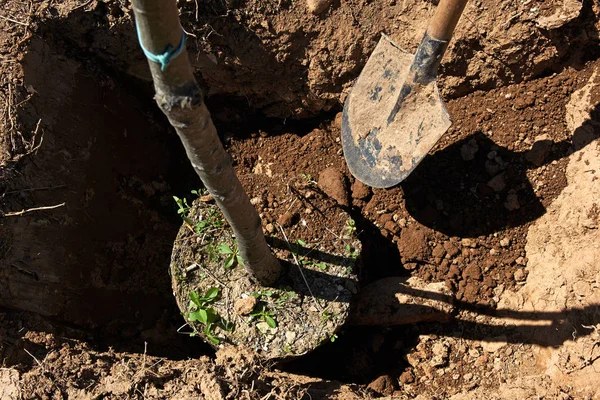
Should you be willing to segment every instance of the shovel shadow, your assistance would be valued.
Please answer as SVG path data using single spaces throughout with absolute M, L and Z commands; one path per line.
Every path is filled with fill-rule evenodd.
M 545 213 L 546 209 L 527 176 L 527 171 L 562 159 L 573 152 L 581 149 L 600 136 L 600 125 L 597 121 L 600 104 L 591 112 L 592 118 L 576 129 L 571 139 L 555 143 L 549 140 L 535 143 L 530 151 L 516 152 L 497 144 L 481 132 L 477 132 L 445 148 L 427 156 L 415 170 L 401 185 L 405 193 L 407 211 L 422 224 L 450 236 L 475 237 L 501 231 L 506 228 L 518 227 L 537 219 Z M 477 147 L 473 160 L 465 161 L 461 156 L 461 147 Z M 550 181 L 545 183 L 551 185 L 556 183 Z

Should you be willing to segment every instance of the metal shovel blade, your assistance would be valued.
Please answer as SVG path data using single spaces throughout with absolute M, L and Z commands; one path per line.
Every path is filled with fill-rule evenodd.
M 357 179 L 370 186 L 378 188 L 385 188 L 397 185 L 408 176 L 451 125 L 450 117 L 439 95 L 435 77 L 425 84 L 411 83 L 410 93 L 399 100 L 400 91 L 409 75 L 414 56 L 402 50 L 383 34 L 380 40 L 347 98 L 343 109 L 342 130 L 342 141 L 344 153 L 350 171 Z

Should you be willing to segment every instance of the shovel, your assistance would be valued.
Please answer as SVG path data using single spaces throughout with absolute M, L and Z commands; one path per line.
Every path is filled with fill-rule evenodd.
M 437 70 L 458 21 L 468 0 L 441 0 L 418 48 L 416 54 L 412 55 L 402 50 L 387 36 L 383 35 L 366 64 L 345 102 L 342 121 L 342 141 L 345 158 L 352 174 L 363 183 L 376 188 L 387 188 L 398 184 L 409 175 L 451 125 L 450 117 L 439 94 L 436 82 Z

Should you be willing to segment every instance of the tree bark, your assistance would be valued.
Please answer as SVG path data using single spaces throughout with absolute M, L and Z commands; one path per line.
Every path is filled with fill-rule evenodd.
M 239 251 L 248 272 L 264 285 L 273 284 L 278 278 L 282 269 L 279 262 L 272 254 L 265 240 L 257 212 L 251 204 L 232 167 L 230 158 L 223 148 L 204 102 L 202 93 L 193 74 L 185 47 L 182 52 L 163 70 L 159 64 L 149 60 L 150 69 L 153 77 L 156 93 L 155 100 L 179 135 L 188 156 L 195 170 L 211 194 L 235 233 Z M 133 0 L 133 7 L 141 43 L 146 50 L 154 54 L 161 54 L 170 46 L 177 49 L 182 39 L 182 32 L 175 0 Z

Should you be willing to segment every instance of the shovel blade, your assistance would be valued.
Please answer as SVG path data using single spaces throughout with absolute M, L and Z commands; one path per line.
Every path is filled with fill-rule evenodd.
M 414 56 L 400 49 L 387 36 L 383 35 L 348 96 L 344 104 L 342 123 L 342 141 L 344 153 L 350 171 L 358 179 L 371 187 L 384 188 L 395 186 L 409 175 L 451 125 L 450 118 L 440 97 L 435 78 L 426 84 L 413 84 L 410 94 L 402 100 L 399 110 L 392 121 L 387 120 L 398 100 L 400 90 L 407 79 Z

